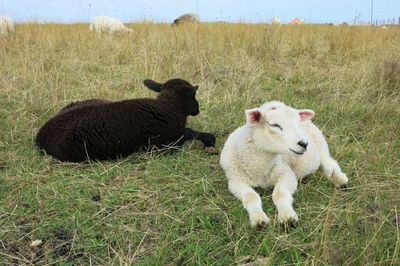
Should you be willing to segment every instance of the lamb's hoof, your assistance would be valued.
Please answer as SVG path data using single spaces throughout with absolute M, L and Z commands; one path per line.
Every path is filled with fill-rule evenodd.
M 287 220 L 286 222 L 282 223 L 283 228 L 286 230 L 291 228 L 294 229 L 298 226 L 298 220 L 294 219 L 290 218 L 292 219 Z
M 267 222 L 263 221 L 261 221 L 257 223 L 256 226 L 256 230 L 259 231 L 260 231 L 267 227 Z
M 337 188 L 344 190 L 348 190 L 349 188 L 349 187 L 348 183 L 346 183 L 341 185 Z
M 209 154 L 213 155 L 217 155 L 219 154 L 219 150 L 215 147 L 213 146 L 209 146 L 211 147 L 205 147 L 205 151 Z
M 215 146 L 216 142 L 216 138 L 214 134 L 210 133 L 203 133 L 201 141 L 202 141 L 204 145 L 208 147 L 212 147 Z
M 283 224 L 288 224 L 296 222 L 297 224 L 298 218 L 297 213 L 292 209 L 288 208 L 280 211 L 278 211 L 278 221 Z
M 250 218 L 252 226 L 255 226 L 256 230 L 260 231 L 261 230 L 267 226 L 270 220 L 266 214 L 262 211 L 258 211 L 254 213 L 253 213 Z

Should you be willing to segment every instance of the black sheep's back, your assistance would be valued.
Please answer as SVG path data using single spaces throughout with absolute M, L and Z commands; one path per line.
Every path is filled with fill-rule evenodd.
M 112 102 L 94 99 L 68 105 L 46 123 L 39 131 L 36 138 L 36 144 L 50 155 L 62 161 L 82 162 L 88 159 L 99 160 L 116 159 L 153 146 L 160 148 L 175 142 L 182 136 L 187 118 L 180 115 L 158 101 L 151 99 L 144 99 L 128 100 L 120 102 Z

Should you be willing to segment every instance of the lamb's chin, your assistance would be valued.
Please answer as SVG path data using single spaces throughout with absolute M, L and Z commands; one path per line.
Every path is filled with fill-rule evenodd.
M 306 151 L 302 151 L 300 152 L 293 149 L 289 148 L 290 152 L 291 150 L 290 154 L 300 156 L 304 154 L 305 152 Z

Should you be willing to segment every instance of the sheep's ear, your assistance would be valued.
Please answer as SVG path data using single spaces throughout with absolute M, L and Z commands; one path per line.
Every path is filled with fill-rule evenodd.
M 255 109 L 250 109 L 245 111 L 246 115 L 246 119 L 248 124 L 253 125 L 257 124 L 262 121 L 263 115 L 263 114 L 259 108 L 253 108 Z
M 192 87 L 195 92 L 198 90 L 199 86 L 197 85 Z
M 302 109 L 304 110 L 299 110 L 299 113 L 301 121 L 305 121 L 309 120 L 313 117 L 315 113 L 311 110 L 307 109 Z
M 147 79 L 143 81 L 144 85 L 148 88 L 156 92 L 160 92 L 162 87 L 162 84 L 161 84 L 149 79 Z

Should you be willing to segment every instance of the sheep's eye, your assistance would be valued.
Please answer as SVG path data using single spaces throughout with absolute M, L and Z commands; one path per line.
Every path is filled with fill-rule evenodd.
M 272 127 L 277 127 L 278 128 L 282 131 L 283 130 L 281 126 L 278 124 L 269 124 L 271 128 Z

